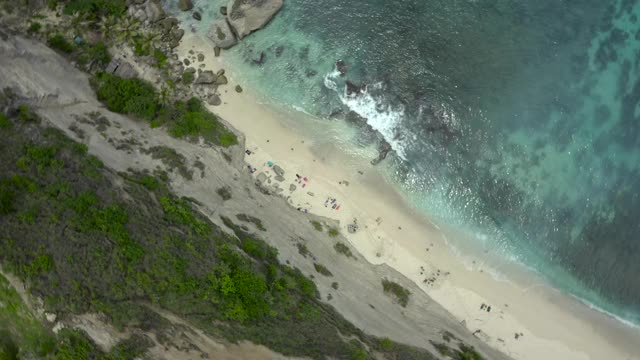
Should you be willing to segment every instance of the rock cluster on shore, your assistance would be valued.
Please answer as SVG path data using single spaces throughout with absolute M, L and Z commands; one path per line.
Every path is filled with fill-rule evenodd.
M 220 14 L 224 17 L 216 20 L 211 24 L 208 35 L 217 48 L 227 49 L 237 44 L 237 42 L 251 33 L 264 27 L 275 15 L 283 7 L 283 0 L 230 0 L 229 5 L 221 8 Z

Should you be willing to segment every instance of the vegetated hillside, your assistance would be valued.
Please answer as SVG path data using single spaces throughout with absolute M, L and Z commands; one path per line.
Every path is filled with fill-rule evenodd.
M 224 219 L 237 236 L 228 235 L 194 210 L 195 200 L 174 197 L 163 181 L 164 174 L 114 173 L 105 167 L 99 159 L 87 153 L 87 146 L 68 139 L 60 130 L 46 127 L 26 106 L 18 106 L 0 117 L 0 261 L 5 271 L 12 273 L 28 283 L 30 292 L 43 300 L 46 311 L 56 313 L 59 318 L 89 312 L 103 312 L 117 328 L 135 328 L 162 333 L 163 319 L 151 310 L 151 305 L 171 311 L 214 336 L 231 340 L 247 339 L 287 355 L 305 355 L 315 358 L 366 359 L 375 351 L 386 354 L 391 358 L 434 358 L 428 352 L 367 336 L 318 299 L 315 284 L 298 271 L 278 262 L 276 250 L 257 238 Z M 96 348 L 78 333 L 63 333 L 42 346 L 36 344 L 30 351 L 43 357 L 63 354 L 69 345 Z M 27 327 L 21 328 L 2 323 L 0 327 L 6 336 L 0 347 L 9 353 L 33 331 Z M 130 358 L 148 343 L 141 339 L 132 339 L 127 351 L 121 358 Z M 77 341 L 61 340 L 67 336 L 79 337 Z M 10 92 L 3 95 L 5 102 L 12 99 Z M 7 308 L 0 308 L 1 316 Z

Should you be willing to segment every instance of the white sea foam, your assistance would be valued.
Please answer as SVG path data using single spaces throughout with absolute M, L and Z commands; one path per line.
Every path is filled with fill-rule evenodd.
M 336 80 L 340 74 L 336 69 L 324 76 L 324 84 L 327 88 L 335 91 L 338 95 L 342 103 L 360 116 L 366 119 L 367 123 L 375 130 L 379 132 L 390 145 L 399 157 L 406 161 L 406 148 L 405 137 L 402 133 L 402 120 L 405 114 L 402 106 L 395 108 L 385 103 L 383 97 L 374 98 L 369 92 L 369 88 L 381 88 L 381 83 L 369 85 L 362 93 L 355 95 L 347 95 L 346 88 L 340 90 Z

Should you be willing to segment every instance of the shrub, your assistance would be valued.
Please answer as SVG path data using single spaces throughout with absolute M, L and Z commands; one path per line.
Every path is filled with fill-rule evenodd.
M 341 242 L 337 242 L 334 246 L 334 248 L 336 251 L 337 252 L 344 255 L 348 257 L 355 258 L 353 255 L 353 254 L 348 246 Z
M 105 102 L 109 110 L 116 112 L 129 114 L 150 121 L 154 119 L 160 107 L 157 93 L 152 85 L 140 79 L 124 79 L 110 74 L 102 73 L 95 78 L 95 82 L 98 84 L 97 95 L 98 99 Z
M 329 271 L 328 267 L 327 269 L 324 265 L 318 263 L 314 263 L 314 267 L 316 271 L 324 276 L 328 277 L 332 277 L 334 275 Z
M 323 231 L 323 227 L 321 223 L 318 221 L 312 220 L 311 223 L 315 230 L 322 232 Z
M 182 73 L 182 81 L 185 85 L 189 85 L 192 84 L 195 79 L 195 74 L 194 72 L 186 71 Z
M 328 231 L 329 236 L 332 237 L 337 237 L 340 233 L 340 231 L 338 229 L 334 228 L 330 228 Z
M 126 4 L 126 0 L 71 0 L 64 7 L 63 13 L 67 15 L 79 14 L 90 19 L 96 19 L 102 16 L 109 16 L 121 17 L 125 12 L 127 7 Z
M 39 121 L 39 119 L 37 115 L 30 110 L 28 106 L 22 104 L 17 107 L 18 113 L 18 119 L 23 122 L 35 122 Z
M 63 35 L 59 34 L 55 34 L 50 37 L 49 38 L 47 42 L 50 47 L 52 48 L 68 54 L 72 52 L 74 48 L 72 44 L 65 39 Z
M 216 190 L 217 194 L 225 201 L 226 201 L 232 198 L 231 189 L 227 186 L 223 186 L 225 187 L 221 187 Z
M 382 283 L 383 289 L 385 293 L 393 295 L 402 307 L 406 307 L 409 301 L 410 291 L 406 289 L 400 285 L 394 282 L 384 279 L 383 278 Z
M 41 29 L 41 24 L 37 22 L 32 22 L 29 27 L 28 30 L 29 33 L 38 33 Z
M 111 60 L 111 57 L 106 46 L 103 42 L 99 42 L 93 45 L 88 45 L 84 47 L 81 55 L 79 55 L 77 59 L 79 63 L 83 64 L 87 64 L 93 62 L 97 63 L 102 66 L 106 66 Z
M 13 123 L 8 118 L 5 114 L 1 113 L 0 114 L 0 129 L 7 129 L 13 126 Z

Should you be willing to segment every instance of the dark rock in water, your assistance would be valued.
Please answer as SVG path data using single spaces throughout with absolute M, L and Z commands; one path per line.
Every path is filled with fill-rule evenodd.
M 253 64 L 260 66 L 264 64 L 266 60 L 266 54 L 263 52 L 261 52 L 258 60 L 252 60 Z
M 235 88 L 235 90 L 237 93 L 241 93 L 243 92 L 243 88 L 239 85 L 238 84 Z
M 284 48 L 283 46 L 278 46 L 277 48 L 276 46 L 275 52 L 275 56 L 278 58 L 283 54 Z
M 192 1 L 190 0 L 180 0 L 178 6 L 180 10 L 184 11 L 188 11 L 192 9 L 193 7 Z
M 388 154 L 392 149 L 391 145 L 386 141 L 383 140 L 380 146 L 379 150 L 379 154 L 377 158 L 372 160 L 371 163 L 372 165 L 376 165 L 378 164 L 386 158 Z
M 235 31 L 240 40 L 251 33 L 264 27 L 283 6 L 283 0 L 231 0 L 227 15 L 230 25 Z
M 195 20 L 200 21 L 201 21 L 202 17 L 200 13 L 200 12 L 197 11 L 193 13 L 192 16 Z
M 337 60 L 336 63 L 336 68 L 337 70 L 340 74 L 340 76 L 345 76 L 347 72 L 348 69 L 346 63 L 342 60 Z
M 345 119 L 346 121 L 355 125 L 360 126 L 368 126 L 367 121 L 367 119 L 361 116 L 355 112 L 354 111 L 350 111 L 346 114 Z M 342 110 L 338 110 L 339 113 L 342 113 Z
M 217 46 L 215 46 L 214 49 L 214 55 L 215 57 L 219 57 L 220 56 L 221 48 Z
M 220 10 L 220 14 L 224 16 L 227 16 L 227 7 L 225 6 L 221 6 L 219 10 Z
M 205 84 L 213 84 L 218 80 L 213 72 L 214 71 L 206 70 L 208 71 L 203 71 L 198 77 L 195 83 L 204 85 Z
M 357 85 L 350 81 L 346 81 L 346 88 L 347 94 L 348 96 L 353 95 L 358 95 L 364 93 L 366 90 L 367 86 L 366 84 L 358 85 Z
M 344 113 L 343 109 L 336 109 L 331 112 L 328 117 L 334 119 L 332 118 L 337 118 L 339 116 L 344 114 Z
M 310 69 L 308 70 L 307 70 L 305 74 L 308 78 L 315 77 L 317 75 L 317 71 Z

